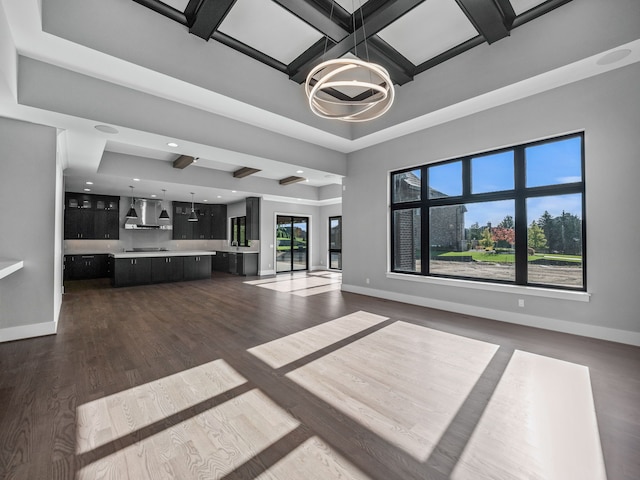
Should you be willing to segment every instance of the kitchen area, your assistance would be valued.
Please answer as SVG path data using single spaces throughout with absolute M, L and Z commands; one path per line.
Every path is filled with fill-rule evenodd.
M 122 197 L 82 193 L 66 192 L 64 216 L 64 281 L 110 278 L 112 287 L 121 287 L 156 283 L 185 281 L 210 278 L 213 271 L 229 274 L 254 276 L 259 274 L 260 197 L 247 197 L 244 201 L 227 204 L 182 202 L 151 198 Z

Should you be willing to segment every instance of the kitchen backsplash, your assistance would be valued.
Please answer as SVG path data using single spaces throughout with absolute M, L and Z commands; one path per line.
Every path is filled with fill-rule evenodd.
M 165 249 L 173 251 L 204 250 L 227 250 L 236 248 L 230 246 L 228 240 L 171 240 L 172 231 L 147 230 L 137 231 L 128 231 L 120 230 L 120 240 L 64 240 L 64 254 L 115 253 L 136 248 L 152 248 Z M 259 241 L 252 241 L 250 247 L 241 247 L 240 251 L 259 251 Z

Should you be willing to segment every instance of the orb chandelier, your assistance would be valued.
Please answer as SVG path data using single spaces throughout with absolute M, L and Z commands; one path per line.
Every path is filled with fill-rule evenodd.
M 322 118 L 335 119 L 351 122 L 360 122 L 372 120 L 379 117 L 389 110 L 394 100 L 394 88 L 388 71 L 383 67 L 369 61 L 367 39 L 362 11 L 362 5 L 360 2 L 360 11 L 366 56 L 367 61 L 356 58 L 341 58 L 324 61 L 311 70 L 307 76 L 305 83 L 305 89 L 311 111 Z M 355 12 L 352 17 L 353 21 L 354 43 L 354 52 L 357 58 L 357 49 L 355 19 Z M 325 36 L 325 48 L 323 59 L 328 43 L 328 36 Z M 331 8 L 330 21 L 333 13 L 334 1 Z

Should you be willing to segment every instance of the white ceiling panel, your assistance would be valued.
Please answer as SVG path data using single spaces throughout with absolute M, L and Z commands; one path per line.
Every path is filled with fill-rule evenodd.
M 182 12 L 185 10 L 189 2 L 189 0 L 162 0 L 162 2 Z
M 545 3 L 546 0 L 510 0 L 510 2 L 517 16 L 541 4 Z
M 418 65 L 478 35 L 478 33 L 454 0 L 430 0 L 421 4 L 380 32 L 379 36 L 413 63 Z
M 322 38 L 322 34 L 274 2 L 249 0 L 238 0 L 220 26 L 220 31 L 253 48 L 260 51 L 285 64 L 289 64 L 315 42 Z

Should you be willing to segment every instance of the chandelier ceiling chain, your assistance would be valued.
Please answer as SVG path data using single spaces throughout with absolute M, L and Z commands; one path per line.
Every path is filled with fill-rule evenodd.
M 377 118 L 386 112 L 392 105 L 394 98 L 394 88 L 389 73 L 384 67 L 370 62 L 362 6 L 360 2 L 360 12 L 364 37 L 366 61 L 355 58 L 342 58 L 325 60 L 328 39 L 328 35 L 325 36 L 325 51 L 322 57 L 323 61 L 309 72 L 305 84 L 305 91 L 308 98 L 310 108 L 314 114 L 327 119 L 336 119 L 351 122 L 362 122 Z M 357 58 L 357 42 L 356 15 L 355 8 L 352 17 L 354 44 L 354 53 Z M 331 21 L 335 0 L 332 3 L 330 17 Z

